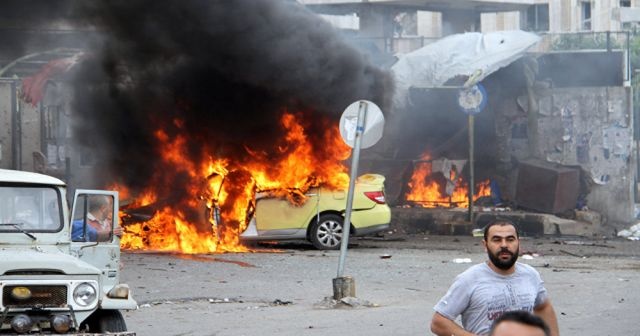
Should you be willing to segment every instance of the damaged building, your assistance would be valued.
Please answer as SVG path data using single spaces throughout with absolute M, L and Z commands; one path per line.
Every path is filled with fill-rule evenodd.
M 389 64 L 396 78 L 394 109 L 389 113 L 384 141 L 366 156 L 369 169 L 382 171 L 388 178 L 387 191 L 398 207 L 396 214 L 425 230 L 440 232 L 467 232 L 498 215 L 511 217 L 532 234 L 614 234 L 634 221 L 637 189 L 633 97 L 631 85 L 630 44 L 632 36 L 629 32 L 587 32 L 593 29 L 618 29 L 628 27 L 636 21 L 631 3 L 602 6 L 593 10 L 616 13 L 608 22 L 601 17 L 591 20 L 590 3 L 582 2 L 582 13 L 570 11 L 567 2 L 461 1 L 449 5 L 436 1 L 381 1 L 373 4 L 356 1 L 304 1 L 320 13 L 330 16 L 351 15 L 358 22 L 348 29 L 355 41 L 376 41 L 377 48 L 364 48 L 383 64 Z M 487 107 L 475 117 L 475 183 L 484 182 L 474 187 L 486 192 L 477 205 L 477 221 L 469 226 L 467 211 L 415 210 L 420 207 L 453 209 L 463 204 L 451 184 L 458 178 L 460 186 L 468 183 L 469 167 L 468 119 L 456 102 L 458 91 L 485 62 L 495 64 L 491 74 L 484 73 L 480 82 L 486 89 Z M 525 40 L 527 36 L 507 37 L 513 31 L 501 32 L 501 29 L 545 31 L 536 43 L 516 57 L 500 59 L 504 42 L 517 44 Z M 429 164 L 432 177 L 420 178 L 437 181 L 438 195 L 415 196 L 416 171 Z M 394 28 L 400 14 L 405 24 L 409 16 L 411 29 L 400 35 Z M 377 57 L 372 50 L 395 52 L 396 61 Z M 420 25 L 430 25 L 430 33 L 421 32 Z M 479 38 L 463 41 L 465 35 Z M 485 53 L 472 58 L 482 48 Z M 398 103 L 398 95 L 407 101 Z M 571 24 L 562 20 L 571 17 Z
M 475 173 L 477 181 L 490 180 L 493 201 L 478 204 L 477 226 L 498 215 L 509 216 L 525 225 L 533 233 L 557 233 L 570 234 L 612 232 L 625 226 L 634 219 L 636 162 L 634 156 L 632 93 L 625 68 L 625 51 L 531 51 L 482 80 L 488 99 L 487 107 L 475 116 Z M 408 104 L 389 118 L 401 120 L 389 128 L 388 148 L 402 148 L 393 152 L 384 150 L 376 155 L 396 158 L 400 161 L 413 158 L 406 168 L 398 164 L 387 172 L 388 177 L 395 176 L 403 188 L 395 190 L 399 205 L 416 206 L 415 202 L 407 202 L 407 177 L 416 166 L 416 159 L 427 152 L 432 160 L 467 160 L 469 156 L 467 118 L 457 106 L 456 95 L 464 81 L 450 75 L 449 82 L 430 87 L 411 86 L 408 90 Z M 576 221 L 556 221 L 550 217 L 532 215 L 537 213 L 556 215 Z M 466 165 L 460 176 L 470 176 Z M 438 207 L 455 207 L 456 204 L 439 204 Z M 597 65 L 597 71 L 584 71 Z M 464 216 L 452 221 L 464 222 Z M 506 44 L 510 37 L 504 34 Z

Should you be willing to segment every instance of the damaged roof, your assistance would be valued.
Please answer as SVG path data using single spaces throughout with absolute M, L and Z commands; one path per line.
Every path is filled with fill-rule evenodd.
M 429 88 L 440 87 L 447 84 L 452 79 L 462 77 L 466 80 L 473 75 L 475 83 L 480 81 L 499 69 L 512 63 L 524 55 L 527 50 L 540 41 L 540 37 L 532 33 L 517 30 L 486 33 L 473 32 L 448 36 L 426 46 L 401 56 L 391 68 L 396 84 L 396 91 L 393 99 L 395 108 L 404 108 L 408 103 L 408 92 L 410 88 Z

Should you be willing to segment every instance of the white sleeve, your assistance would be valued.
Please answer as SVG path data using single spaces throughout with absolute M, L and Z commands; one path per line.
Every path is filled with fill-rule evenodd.
M 444 297 L 434 306 L 434 310 L 440 314 L 454 321 L 469 305 L 471 290 L 472 287 L 467 282 L 465 277 L 462 274 L 457 276 L 453 283 L 448 290 Z
M 533 271 L 535 275 L 535 279 L 536 283 L 537 293 L 534 304 L 534 308 L 545 302 L 548 298 L 548 294 L 546 289 L 544 286 L 544 281 L 543 281 L 539 272 L 534 269 Z

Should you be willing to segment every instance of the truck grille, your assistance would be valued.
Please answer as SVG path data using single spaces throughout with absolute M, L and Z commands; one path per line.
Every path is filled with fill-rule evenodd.
M 2 302 L 4 307 L 12 307 L 16 308 L 29 307 L 64 307 L 67 303 L 67 286 L 59 285 L 52 286 L 36 285 L 28 285 L 24 286 L 18 285 L 12 285 L 10 286 L 4 286 L 3 291 Z M 31 297 L 27 299 L 19 299 L 13 298 L 11 292 L 15 287 L 27 287 L 31 293 Z

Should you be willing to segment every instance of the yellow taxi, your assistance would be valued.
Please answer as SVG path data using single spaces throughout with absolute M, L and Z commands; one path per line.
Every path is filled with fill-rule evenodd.
M 302 205 L 295 205 L 283 198 L 269 197 L 256 197 L 256 204 L 255 213 L 247 228 L 239 237 L 244 241 L 285 240 L 297 240 L 304 239 L 310 241 L 316 248 L 324 250 L 339 249 L 343 234 L 344 220 L 347 198 L 347 190 L 331 190 L 320 187 L 311 189 L 306 193 L 307 199 Z M 363 236 L 373 234 L 388 229 L 390 225 L 391 212 L 385 198 L 384 187 L 384 176 L 377 174 L 366 174 L 360 176 L 356 181 L 354 192 L 351 219 L 350 236 Z

